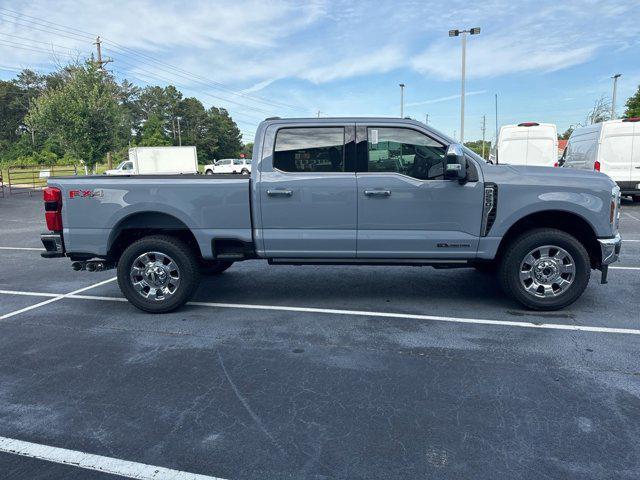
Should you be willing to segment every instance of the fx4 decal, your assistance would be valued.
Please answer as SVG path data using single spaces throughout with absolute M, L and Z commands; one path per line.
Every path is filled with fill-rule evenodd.
M 102 190 L 70 190 L 69 193 L 69 198 L 73 199 L 74 198 L 98 197 L 102 197 L 104 195 L 103 194 Z

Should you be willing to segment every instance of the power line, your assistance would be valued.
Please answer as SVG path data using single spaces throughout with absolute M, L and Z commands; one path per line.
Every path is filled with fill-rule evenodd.
M 214 85 L 218 88 L 225 90 L 235 95 L 246 98 L 253 101 L 268 104 L 274 106 L 289 108 L 296 110 L 307 111 L 305 107 L 290 104 L 273 100 L 267 100 L 261 97 L 234 90 L 219 82 L 214 81 L 202 76 L 174 66 L 166 62 L 157 59 L 149 55 L 124 46 L 114 41 L 104 38 L 104 43 L 110 44 L 122 51 L 129 51 L 133 55 L 146 58 L 154 62 L 165 66 L 180 73 L 185 74 L 194 79 L 198 79 L 202 83 Z M 53 22 L 17 12 L 6 8 L 0 7 L 0 11 L 10 12 L 8 13 L 0 13 L 0 15 L 10 15 L 13 19 L 24 22 L 29 22 L 58 31 L 87 39 L 95 36 L 88 32 Z M 19 17 L 24 17 L 32 19 L 31 21 L 23 20 Z M 64 28 L 64 30 L 50 26 L 52 25 Z

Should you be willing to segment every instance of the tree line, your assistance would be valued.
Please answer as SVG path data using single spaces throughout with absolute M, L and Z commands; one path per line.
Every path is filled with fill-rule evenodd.
M 82 163 L 92 170 L 96 164 L 105 162 L 108 156 L 116 162 L 126 158 L 128 148 L 135 146 L 166 146 L 182 144 L 197 146 L 199 163 L 209 163 L 220 158 L 237 158 L 242 152 L 251 156 L 251 145 L 243 145 L 241 132 L 226 109 L 213 106 L 207 109 L 198 98 L 184 96 L 175 86 L 147 86 L 142 88 L 126 80 L 119 82 L 90 59 L 86 62 L 67 65 L 49 74 L 40 74 L 28 69 L 23 70 L 10 81 L 0 81 L 0 164 L 39 164 L 44 165 Z

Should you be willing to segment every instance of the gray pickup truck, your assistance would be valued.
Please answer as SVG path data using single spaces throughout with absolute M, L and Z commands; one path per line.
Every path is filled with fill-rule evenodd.
M 263 258 L 272 264 L 408 265 L 441 268 L 471 267 L 496 274 L 504 291 L 529 309 L 557 310 L 574 302 L 586 288 L 593 268 L 601 271 L 601 283 L 606 283 L 608 265 L 617 260 L 621 245 L 618 229 L 620 194 L 615 182 L 599 172 L 489 164 L 465 147 L 424 124 L 409 119 L 369 118 L 272 119 L 262 122 L 256 132 L 251 176 L 223 175 L 51 177 L 44 195 L 48 232 L 42 235 L 45 257 L 69 256 L 74 269 L 95 271 L 116 267 L 119 285 L 126 298 L 139 309 L 157 313 L 171 311 L 184 304 L 194 292 L 202 274 L 219 274 L 238 261 Z

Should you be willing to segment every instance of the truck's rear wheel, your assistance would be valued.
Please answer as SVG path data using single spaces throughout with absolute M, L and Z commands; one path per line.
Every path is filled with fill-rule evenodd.
M 229 268 L 234 263 L 230 261 L 216 260 L 204 260 L 201 262 L 201 266 L 200 270 L 203 275 L 216 275 L 220 274 Z
M 180 240 L 170 236 L 160 235 L 153 235 L 139 240 L 127 247 L 120 258 L 117 271 L 118 283 L 123 294 L 133 305 L 142 310 L 153 313 L 163 313 L 171 311 L 181 306 L 188 301 L 197 288 L 200 277 L 200 272 L 196 254 L 190 246 Z
M 589 282 L 590 274 L 590 262 L 588 254 L 583 245 L 573 236 L 563 231 L 552 229 L 537 229 L 525 233 L 518 237 L 507 248 L 501 260 L 498 277 L 504 291 L 526 307 L 537 310 L 556 310 L 571 304 L 580 297 Z

